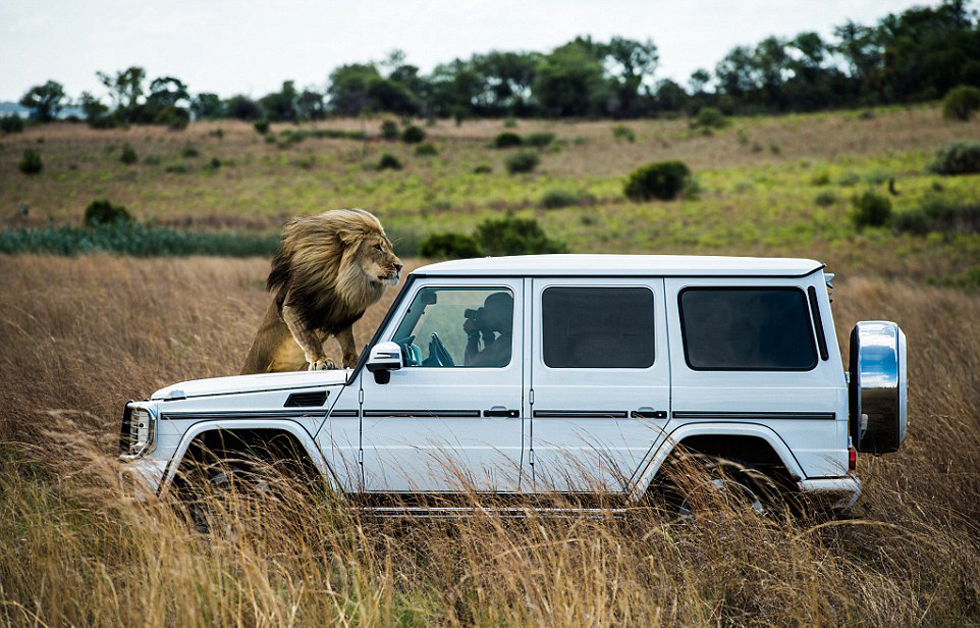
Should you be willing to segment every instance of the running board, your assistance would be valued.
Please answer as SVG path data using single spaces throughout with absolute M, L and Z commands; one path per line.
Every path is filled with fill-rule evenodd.
M 520 519 L 532 516 L 554 519 L 561 519 L 585 517 L 599 519 L 611 517 L 621 518 L 630 511 L 626 508 L 566 508 L 508 507 L 448 507 L 396 506 L 358 506 L 357 510 L 366 515 L 381 518 L 413 518 L 436 519 L 470 518 L 480 516 L 495 516 L 501 518 Z

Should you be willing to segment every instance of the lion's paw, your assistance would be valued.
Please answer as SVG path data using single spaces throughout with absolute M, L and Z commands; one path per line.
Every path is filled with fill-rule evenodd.
M 321 359 L 309 363 L 308 369 L 309 371 L 330 370 L 336 370 L 337 367 L 333 361 L 328 359 Z

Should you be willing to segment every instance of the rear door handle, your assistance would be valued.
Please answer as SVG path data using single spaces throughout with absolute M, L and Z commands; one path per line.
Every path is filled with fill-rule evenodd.
M 517 418 L 519 415 L 519 411 L 507 409 L 502 406 L 494 406 L 493 408 L 483 411 L 483 418 Z
M 654 410 L 650 408 L 642 408 L 631 412 L 631 417 L 635 419 L 667 419 L 667 412 Z

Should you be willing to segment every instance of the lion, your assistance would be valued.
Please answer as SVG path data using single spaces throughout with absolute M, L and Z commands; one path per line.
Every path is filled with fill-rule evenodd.
M 330 335 L 336 336 L 342 350 L 342 367 L 353 367 L 358 359 L 352 327 L 368 308 L 379 300 L 388 286 L 397 284 L 403 264 L 397 256 L 378 219 L 370 213 L 360 209 L 340 209 L 292 219 L 285 225 L 267 282 L 267 289 L 275 295 L 267 310 L 245 361 L 242 374 L 305 370 L 320 370 L 337 368 L 325 355 L 323 344 Z

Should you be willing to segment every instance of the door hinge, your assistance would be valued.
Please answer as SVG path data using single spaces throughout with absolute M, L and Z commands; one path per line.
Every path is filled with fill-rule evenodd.
M 364 449 L 362 449 L 358 451 L 358 463 L 363 466 L 364 459 L 363 450 Z
M 361 404 L 363 404 L 364 400 L 364 392 L 363 388 L 359 390 L 359 394 L 358 396 L 360 405 Z
M 530 388 L 529 393 L 529 404 L 533 405 L 534 403 L 534 390 Z
M 530 450 L 529 451 L 529 464 L 533 466 L 535 463 L 535 459 L 534 450 L 532 449 Z

